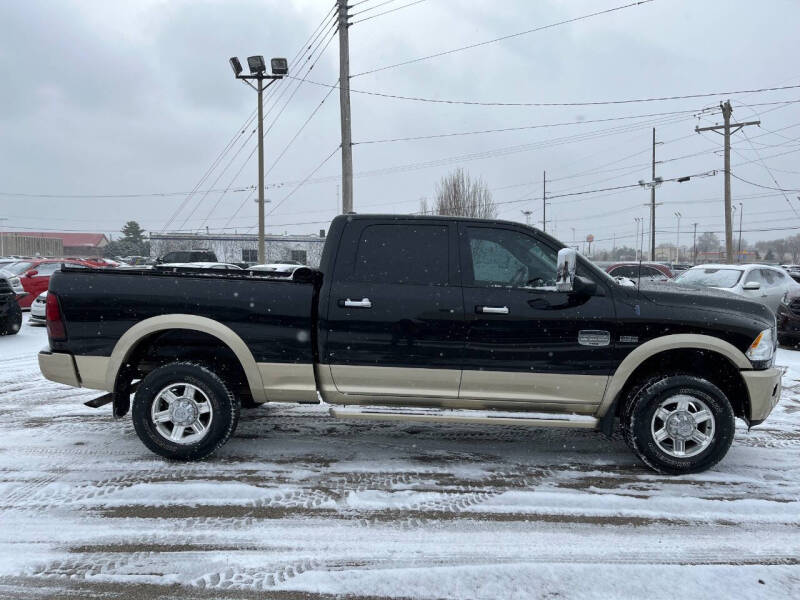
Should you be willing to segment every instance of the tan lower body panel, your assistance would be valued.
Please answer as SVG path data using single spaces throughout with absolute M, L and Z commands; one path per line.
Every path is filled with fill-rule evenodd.
M 464 370 L 462 376 L 460 399 L 477 398 L 490 401 L 521 402 L 539 407 L 552 405 L 563 410 L 566 407 L 597 407 L 602 400 L 608 380 L 607 376 L 486 371 Z
M 336 390 L 341 393 L 376 396 L 384 396 L 395 395 L 452 398 L 458 397 L 459 384 L 462 372 L 457 369 L 437 369 L 365 366 L 331 365 L 330 370 Z
M 323 399 L 329 404 L 348 405 L 422 406 L 458 409 L 541 410 L 547 412 L 568 412 L 587 415 L 594 414 L 603 396 L 608 377 L 602 376 L 538 374 L 494 371 L 467 371 L 436 369 L 416 369 L 384 367 L 341 366 L 317 365 L 317 374 Z M 460 379 L 460 395 L 451 391 L 454 384 L 457 388 Z
M 318 402 L 316 391 L 316 385 L 314 373 L 314 366 L 310 363 L 303 364 L 281 363 L 258 363 L 258 367 L 263 383 L 267 401 L 313 403 Z
M 83 356 L 75 356 L 75 360 L 82 387 L 92 389 L 108 391 L 113 391 L 113 388 L 110 389 L 107 385 L 107 371 L 111 357 Z

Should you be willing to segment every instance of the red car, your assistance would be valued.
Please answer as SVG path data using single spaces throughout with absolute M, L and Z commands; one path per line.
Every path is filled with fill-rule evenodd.
M 649 262 L 631 262 L 623 262 L 610 265 L 605 271 L 614 277 L 624 277 L 635 280 L 641 275 L 642 279 L 656 281 L 667 281 L 673 279 L 674 275 L 667 266 L 659 263 Z
M 50 276 L 64 264 L 72 266 L 87 267 L 95 266 L 90 263 L 81 259 L 49 259 L 35 258 L 22 260 L 3 267 L 8 271 L 20 278 L 23 288 L 29 295 L 18 300 L 20 308 L 29 308 L 40 293 L 48 289 Z

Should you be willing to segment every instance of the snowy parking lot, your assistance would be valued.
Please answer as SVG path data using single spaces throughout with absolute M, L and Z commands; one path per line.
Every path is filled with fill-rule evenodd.
M 748 432 L 740 421 L 732 450 L 714 470 L 690 477 L 659 477 L 638 463 L 619 437 L 610 442 L 595 432 L 453 425 L 365 423 L 332 420 L 321 408 L 275 405 L 244 412 L 235 436 L 213 459 L 200 463 L 169 463 L 154 456 L 138 441 L 129 418 L 114 422 L 108 406 L 95 410 L 82 404 L 99 393 L 47 382 L 39 372 L 35 353 L 46 344 L 45 331 L 25 324 L 19 335 L 0 339 L 0 597 L 152 598 L 163 597 L 236 598 L 541 598 L 698 597 L 783 598 L 800 596 L 800 352 L 779 350 L 777 363 L 787 366 L 782 401 L 765 424 Z

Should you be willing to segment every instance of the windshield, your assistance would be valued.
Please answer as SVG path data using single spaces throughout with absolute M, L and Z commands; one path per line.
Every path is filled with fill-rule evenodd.
M 693 268 L 679 275 L 676 280 L 677 283 L 708 287 L 731 288 L 735 286 L 741 278 L 742 270 L 723 268 Z
M 4 269 L 11 273 L 15 275 L 19 275 L 30 269 L 34 263 L 23 261 L 13 263 L 4 267 Z

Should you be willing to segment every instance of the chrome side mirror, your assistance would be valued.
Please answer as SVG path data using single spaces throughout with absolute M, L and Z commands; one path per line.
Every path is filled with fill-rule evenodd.
M 577 253 L 575 249 L 571 248 L 562 248 L 558 253 L 556 279 L 556 287 L 558 291 L 567 292 L 573 291 L 574 282 L 576 270 L 576 257 Z

